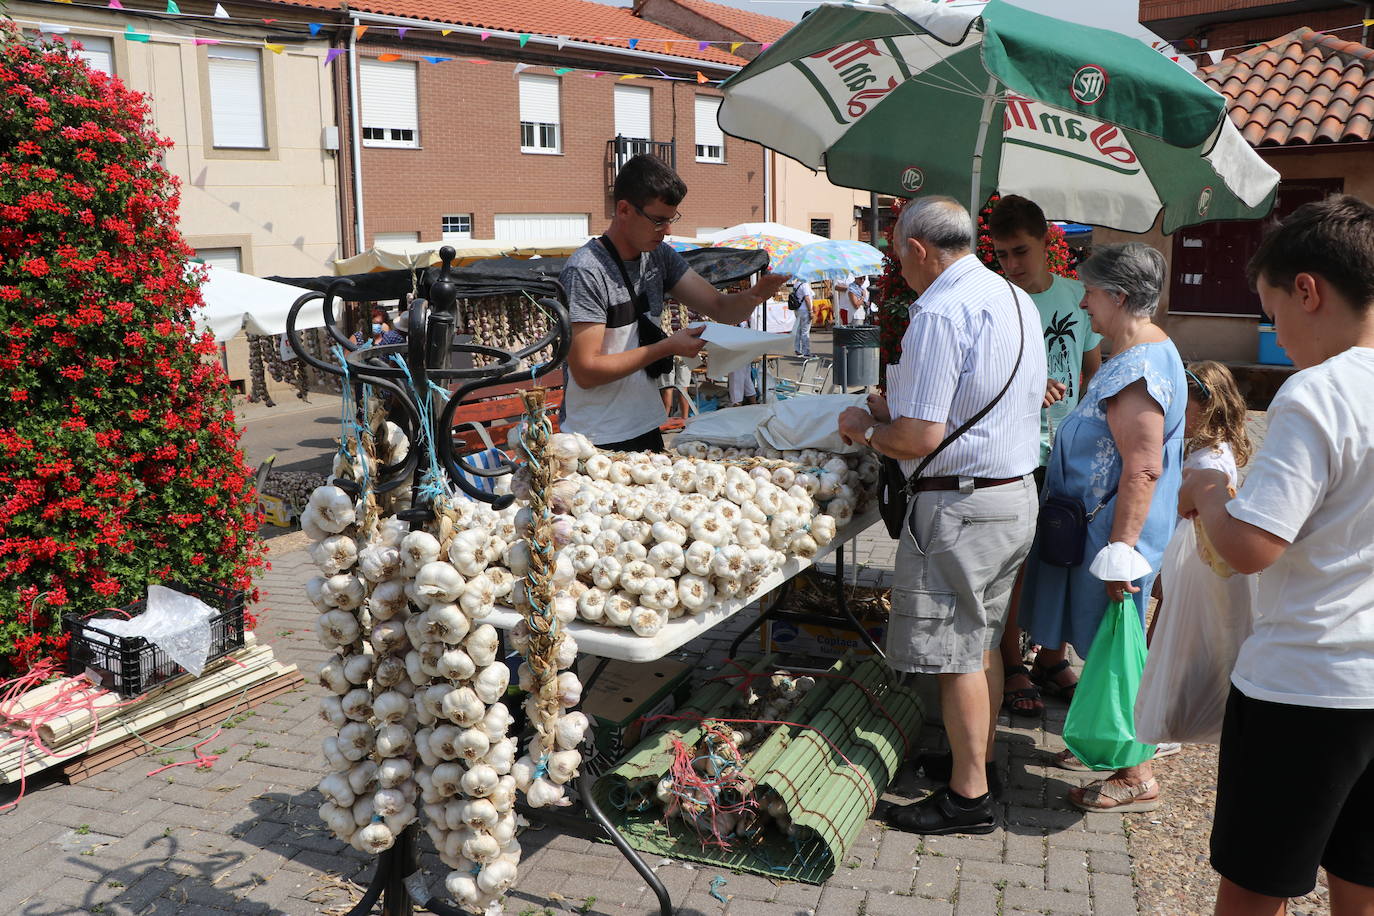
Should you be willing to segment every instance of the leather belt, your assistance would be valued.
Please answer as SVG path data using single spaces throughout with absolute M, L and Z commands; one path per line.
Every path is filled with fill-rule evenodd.
M 924 477 L 915 482 L 912 488 L 914 492 L 940 491 L 961 490 L 961 480 L 969 480 L 957 476 Z M 1004 485 L 1020 481 L 1026 475 L 1020 475 L 1015 477 L 1003 478 L 973 478 L 973 489 L 979 489 Z

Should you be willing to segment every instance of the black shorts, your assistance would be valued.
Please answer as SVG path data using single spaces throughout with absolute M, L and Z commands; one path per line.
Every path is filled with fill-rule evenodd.
M 1300 897 L 1314 889 L 1319 864 L 1330 874 L 1357 885 L 1374 887 L 1374 709 L 1333 709 L 1275 703 L 1248 698 L 1233 686 L 1229 695 L 1221 739 L 1216 806 L 1211 842 L 1211 864 L 1220 875 L 1251 892 L 1277 897 Z
M 634 438 L 613 443 L 600 444 L 596 446 L 601 450 L 611 452 L 619 451 L 628 452 L 662 452 L 665 448 L 663 435 L 660 429 L 655 429 Z

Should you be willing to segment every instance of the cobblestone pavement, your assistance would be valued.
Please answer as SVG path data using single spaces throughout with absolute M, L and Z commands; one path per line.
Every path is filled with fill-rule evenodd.
M 182 766 L 149 776 L 161 763 L 191 759 L 187 750 L 162 750 L 120 765 L 74 786 L 53 784 L 31 789 L 16 809 L 0 817 L 0 840 L 5 850 L 0 890 L 6 914 L 53 916 L 64 914 L 310 914 L 345 911 L 372 871 L 371 861 L 328 836 L 315 811 L 322 798 L 313 788 L 323 770 L 318 746 L 328 727 L 315 714 L 320 688 L 311 685 L 232 718 L 206 749 L 221 755 L 211 770 Z M 980 837 L 921 838 L 867 823 L 844 865 L 823 888 L 649 859 L 672 894 L 678 913 L 741 916 L 992 914 L 1136 914 L 1137 906 L 1122 816 L 1082 815 L 1066 802 L 1066 791 L 1084 778 L 1045 766 L 1047 754 L 1059 748 L 1064 706 L 1051 705 L 1043 722 L 1001 728 L 996 762 L 1007 784 L 1005 829 Z M 542 830 L 526 832 L 520 883 L 507 904 L 510 916 L 546 916 L 546 912 L 626 914 L 656 913 L 655 900 L 612 846 Z M 271 541 L 272 570 L 264 577 L 259 636 L 310 678 L 328 653 L 311 636 L 314 615 L 301 586 L 313 572 L 302 534 Z M 881 584 L 890 576 L 896 548 L 878 525 L 853 547 L 860 584 Z M 689 645 L 689 657 L 711 663 L 721 660 L 743 620 Z M 899 802 L 932 786 L 905 775 L 887 800 Z M 436 886 L 446 871 L 430 853 L 421 858 Z M 921 744 L 928 747 L 941 741 L 938 728 L 926 727 Z M 717 875 L 727 882 L 716 890 L 726 903 L 709 893 Z

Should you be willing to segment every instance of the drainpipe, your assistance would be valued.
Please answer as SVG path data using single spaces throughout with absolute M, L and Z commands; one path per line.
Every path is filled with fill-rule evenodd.
M 764 153 L 763 162 L 763 222 L 773 222 L 771 185 L 772 179 L 772 169 L 774 152 L 766 147 L 761 147 Z
M 365 234 L 361 156 L 361 135 L 359 77 L 356 48 L 358 17 L 357 13 L 350 13 L 351 23 L 349 42 L 350 145 L 350 155 L 352 167 L 355 215 L 355 254 L 361 254 L 365 249 Z

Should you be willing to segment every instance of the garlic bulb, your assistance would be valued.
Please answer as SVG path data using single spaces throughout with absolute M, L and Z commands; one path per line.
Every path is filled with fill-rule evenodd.
M 494 704 L 499 702 L 504 695 L 509 683 L 510 670 L 504 661 L 495 661 L 481 670 L 473 681 L 473 688 L 481 700 L 487 704 Z
M 491 665 L 495 660 L 499 645 L 499 636 L 495 628 L 487 624 L 482 624 L 471 631 L 463 643 L 465 649 L 478 668 L 484 668 Z
M 353 538 L 345 535 L 334 535 L 311 545 L 308 553 L 324 575 L 332 576 L 352 568 L 359 557 L 356 542 Z
M 402 573 L 413 578 L 423 566 L 438 559 L 440 552 L 440 544 L 434 536 L 424 531 L 414 531 L 406 535 L 399 547 Z
M 501 778 L 493 768 L 484 764 L 477 764 L 467 771 L 461 778 L 461 787 L 466 794 L 475 798 L 485 797 L 491 794 L 496 788 Z
M 356 832 L 354 836 L 354 847 L 365 854 L 376 855 L 390 848 L 394 842 L 394 836 L 388 827 L 380 822 L 367 825 Z
M 531 808 L 539 808 L 549 806 L 563 806 L 570 805 L 572 801 L 565 797 L 564 786 L 555 783 L 544 777 L 538 777 L 532 781 L 526 792 L 527 801 Z
M 548 779 L 558 785 L 564 785 L 577 775 L 581 760 L 581 754 L 576 750 L 570 749 L 560 751 L 550 754 L 547 769 Z
M 471 622 L 458 605 L 452 603 L 432 604 L 425 614 L 426 636 L 450 645 L 460 645 L 471 630 Z
M 356 511 L 352 500 L 343 490 L 330 484 L 316 488 L 308 499 L 308 508 L 312 509 L 318 526 L 331 534 L 341 532 L 356 520 Z
M 451 563 L 440 561 L 433 561 L 424 565 L 415 576 L 414 589 L 417 600 L 425 606 L 436 603 L 449 603 L 457 601 L 464 594 L 465 580 L 456 567 Z

